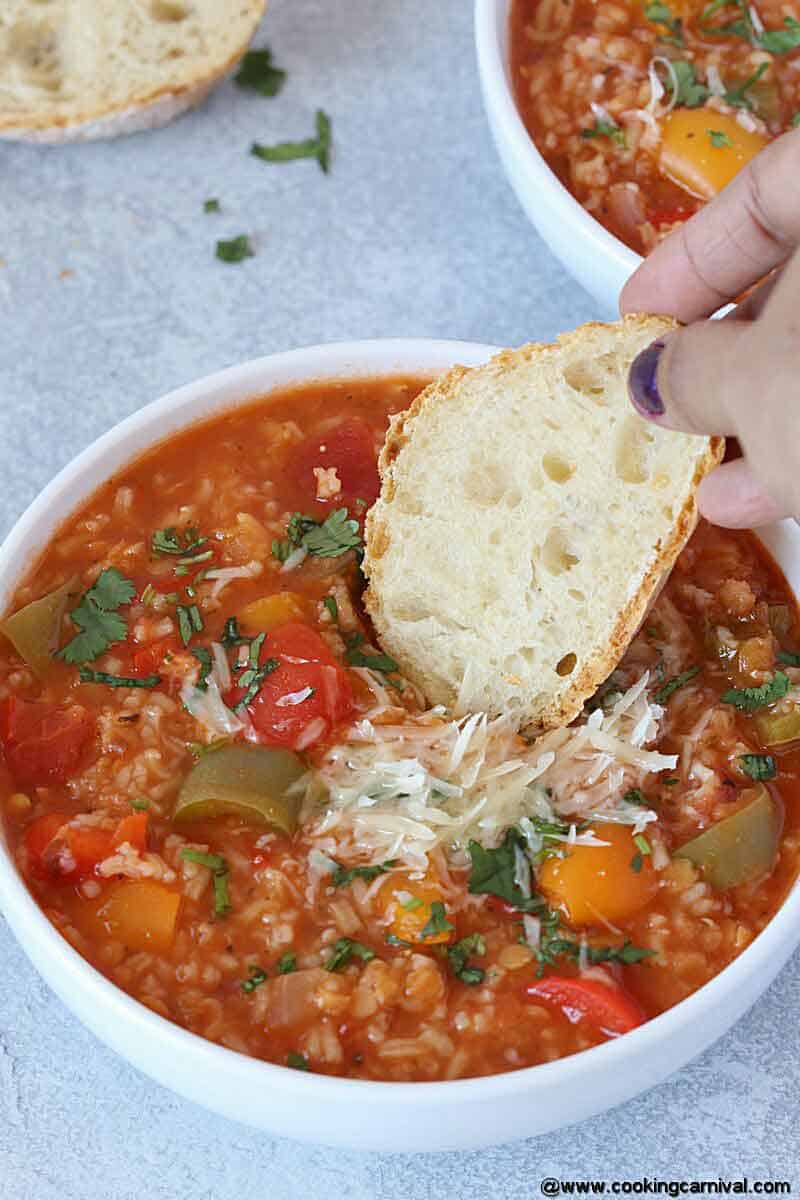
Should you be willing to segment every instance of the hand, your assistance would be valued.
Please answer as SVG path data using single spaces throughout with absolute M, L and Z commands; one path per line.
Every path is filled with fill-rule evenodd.
M 800 516 L 800 204 L 800 128 L 771 143 L 706 207 L 658 246 L 624 286 L 620 311 L 670 314 L 688 325 L 642 352 L 633 363 L 629 379 L 631 398 L 641 415 L 662 426 L 694 433 L 736 436 L 744 457 L 718 467 L 702 483 L 697 497 L 701 513 L 716 525 L 733 528 L 759 525 L 787 515 Z M 766 276 L 770 276 L 724 320 L 703 320 Z

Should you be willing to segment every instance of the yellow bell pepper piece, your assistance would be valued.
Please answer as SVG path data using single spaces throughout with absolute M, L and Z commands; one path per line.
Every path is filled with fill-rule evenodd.
M 552 907 L 560 909 L 573 926 L 598 924 L 607 921 L 625 920 L 644 906 L 659 886 L 649 852 L 642 853 L 629 825 L 601 823 L 592 827 L 592 831 L 603 846 L 577 845 L 565 847 L 567 856 L 547 858 L 537 875 L 537 885 Z M 645 852 L 649 850 L 649 843 L 644 839 Z
M 398 872 L 390 875 L 380 890 L 380 902 L 390 922 L 388 931 L 400 941 L 417 945 L 430 945 L 448 943 L 453 939 L 453 928 L 430 929 L 425 933 L 432 923 L 436 926 L 442 924 L 443 909 L 441 888 L 430 873 L 422 879 L 411 879 L 408 873 Z
M 306 605 L 304 599 L 297 593 L 286 591 L 262 597 L 245 606 L 239 614 L 239 622 L 244 632 L 249 635 L 269 632 L 274 628 L 296 620 L 303 620 L 306 615 Z
M 743 166 L 753 158 L 767 143 L 768 139 L 760 133 L 745 130 L 734 117 L 704 108 L 677 108 L 664 119 L 660 159 L 661 173 L 699 199 L 710 200 L 728 184 Z

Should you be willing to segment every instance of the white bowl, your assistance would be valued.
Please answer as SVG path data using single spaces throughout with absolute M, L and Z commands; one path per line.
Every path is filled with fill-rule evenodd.
M 202 1106 L 281 1136 L 351 1148 L 406 1152 L 474 1148 L 539 1134 L 599 1113 L 660 1082 L 708 1046 L 739 1018 L 766 988 L 800 939 L 800 888 L 795 888 L 764 932 L 719 976 L 677 1007 L 619 1039 L 556 1062 L 486 1078 L 430 1083 L 373 1083 L 308 1074 L 266 1063 L 215 1045 L 170 1023 L 128 996 L 83 960 L 49 923 L 23 883 L 4 842 L 0 841 L 0 906 L 26 954 L 60 998 L 99 1038 L 152 1078 Z M 134 414 L 96 442 L 58 475 L 25 513 L 0 549 L 0 613 L 6 608 L 20 578 L 65 518 L 113 473 L 149 447 L 206 415 L 233 407 L 257 395 L 295 382 L 409 373 L 434 374 L 457 362 L 474 365 L 488 357 L 491 347 L 459 342 L 390 340 L 322 346 L 264 358 L 212 376 L 178 390 Z M 800 530 L 791 522 L 773 528 L 766 539 L 795 589 L 800 585 Z
M 610 233 L 579 204 L 548 165 L 534 144 L 521 118 L 514 99 L 509 62 L 509 16 L 512 0 L 475 0 L 475 36 L 479 72 L 487 117 L 504 170 L 523 208 L 551 250 L 567 269 L 603 306 L 609 315 L 617 312 L 619 293 L 625 281 L 643 260 L 639 255 Z

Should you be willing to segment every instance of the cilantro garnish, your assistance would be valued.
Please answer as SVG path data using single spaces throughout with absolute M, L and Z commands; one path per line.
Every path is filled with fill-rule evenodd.
M 456 978 L 467 985 L 473 986 L 481 983 L 485 976 L 484 970 L 467 961 L 473 955 L 480 956 L 484 955 L 486 951 L 484 939 L 479 933 L 475 932 L 463 938 L 447 948 L 447 956 L 450 968 Z
M 784 16 L 784 30 L 766 30 L 756 36 L 757 44 L 766 51 L 775 55 L 783 55 L 791 52 L 800 46 L 800 22 L 790 16 Z
M 726 91 L 722 98 L 731 107 L 753 109 L 753 103 L 746 93 L 754 84 L 758 82 L 768 68 L 768 63 L 762 63 L 752 75 L 739 85 Z
M 249 644 L 250 639 L 240 633 L 237 619 L 235 616 L 229 618 L 225 623 L 223 633 L 220 640 L 223 646 L 230 648 L 245 644 Z
M 193 559 L 203 551 L 203 547 L 207 545 L 208 538 L 200 536 L 195 528 L 190 526 L 181 532 L 172 526 L 157 530 L 151 536 L 151 550 L 154 555 L 163 556 L 176 556 L 185 560 Z
M 229 240 L 218 240 L 216 244 L 216 257 L 220 260 L 227 263 L 238 263 L 249 257 L 253 257 L 254 253 L 248 236 L 243 234 Z
M 702 669 L 700 665 L 694 665 L 678 675 L 672 678 L 655 693 L 654 699 L 657 704 L 663 705 L 675 691 L 681 688 L 698 674 Z
M 796 128 L 800 125 L 800 110 L 792 116 L 790 123 L 791 127 Z M 794 656 L 798 658 L 798 662 L 792 665 L 800 665 L 800 656 Z
M 681 19 L 674 16 L 669 6 L 656 0 L 646 5 L 644 12 L 645 18 L 655 24 L 663 26 L 670 32 L 666 33 L 658 32 L 659 40 L 680 47 L 684 47 L 683 25 Z
M 267 677 L 280 666 L 278 658 L 269 658 L 259 667 L 251 667 L 243 672 L 237 681 L 239 686 L 245 688 L 244 694 L 234 707 L 234 712 L 240 712 L 249 706 L 256 698 Z
M 225 858 L 219 855 L 200 852 L 189 848 L 183 848 L 180 852 L 180 858 L 207 867 L 212 873 L 215 913 L 219 916 L 223 915 L 230 910 L 230 901 L 228 891 L 228 883 L 229 867 Z
M 631 861 L 631 869 L 638 874 L 641 870 L 644 862 L 644 858 L 650 856 L 652 852 L 650 844 L 644 835 L 638 833 L 633 839 L 638 850 Z
M 770 754 L 746 754 L 739 757 L 741 770 L 752 779 L 756 781 L 774 780 L 777 774 L 777 768 L 775 760 Z
M 213 668 L 213 662 L 211 653 L 206 647 L 195 647 L 191 650 L 193 655 L 199 662 L 201 668 L 195 686 L 200 690 L 207 690 L 208 685 L 207 680 Z
M 206 213 L 220 213 L 220 203 L 218 199 L 214 198 L 209 198 L 204 201 L 203 210 Z
M 674 95 L 675 104 L 691 108 L 698 107 L 705 103 L 710 95 L 709 89 L 704 85 L 698 82 L 693 64 L 685 60 L 674 60 L 670 63 L 673 71 L 668 73 L 664 82 Z
M 324 173 L 329 172 L 331 143 L 331 120 L 323 110 L 317 110 L 315 120 L 316 136 L 300 141 L 290 141 L 268 146 L 253 142 L 251 149 L 251 154 L 265 161 L 276 163 L 281 163 L 304 158 L 315 158 Z
M 204 624 L 198 606 L 194 604 L 190 606 L 178 605 L 176 609 L 180 636 L 184 646 L 187 646 L 192 637 L 203 630 Z
M 323 523 L 300 513 L 294 513 L 287 524 L 287 539 L 283 541 L 273 540 L 272 555 L 281 562 L 285 562 L 293 551 L 302 547 L 310 554 L 319 557 L 336 557 L 351 549 L 360 550 L 362 545 L 358 522 L 348 517 L 347 508 L 341 508 L 331 512 Z
M 338 605 L 334 595 L 327 595 L 323 600 L 323 604 L 325 608 L 329 613 L 334 622 L 338 622 Z
M 788 677 L 783 671 L 776 671 L 772 679 L 759 686 L 740 689 L 733 688 L 726 691 L 721 698 L 722 702 L 733 706 L 742 711 L 753 711 L 766 706 L 784 697 L 790 689 L 790 682 Z
M 550 857 L 561 852 L 564 846 L 563 839 L 570 833 L 571 824 L 557 819 L 546 819 L 532 814 L 528 819 L 534 831 L 541 839 L 541 848 L 534 854 L 529 856 L 537 866 Z
M 79 671 L 80 683 L 89 683 L 100 684 L 112 687 L 123 687 L 151 689 L 157 686 L 161 681 L 161 675 L 153 674 L 146 676 L 132 677 L 120 676 L 100 671 L 95 671 L 82 666 Z
M 627 143 L 625 131 L 612 121 L 601 120 L 599 118 L 592 127 L 584 128 L 581 132 L 582 139 L 592 139 L 598 137 L 604 136 L 609 138 L 622 148 L 626 147 Z
M 311 1071 L 310 1064 L 304 1055 L 290 1050 L 287 1055 L 287 1067 L 298 1070 L 307 1071 Z
M 386 944 L 391 946 L 403 948 L 411 948 L 413 943 L 402 939 L 393 933 L 388 933 L 385 937 Z
M 517 830 L 509 828 L 501 845 L 493 849 L 488 849 L 472 839 L 467 846 L 472 866 L 468 886 L 470 893 L 495 895 L 523 912 L 539 912 L 543 903 L 540 897 L 526 898 L 515 879 L 516 862 L 515 847 L 522 844 L 522 839 Z
M 433 901 L 430 906 L 430 917 L 428 921 L 421 931 L 420 936 L 423 940 L 430 937 L 443 933 L 450 933 L 455 927 L 447 918 L 444 904 L 440 901 Z
M 359 878 L 369 882 L 391 870 L 396 864 L 398 860 L 388 860 L 381 864 L 356 866 L 348 868 L 338 864 L 332 873 L 331 882 L 335 888 L 346 886 L 352 883 L 354 879 Z
M 424 901 L 418 897 L 411 894 L 408 899 L 400 902 L 401 908 L 405 911 L 415 911 L 424 906 Z
M 626 965 L 632 965 L 656 954 L 654 950 L 636 947 L 627 938 L 621 946 L 595 947 L 587 947 L 587 955 L 589 962 L 596 964 L 608 962 L 616 962 Z
M 297 968 L 297 964 L 296 955 L 292 952 L 285 952 L 278 961 L 277 966 L 277 974 L 282 975 L 293 973 Z
M 355 957 L 366 963 L 375 958 L 375 953 L 368 947 L 357 941 L 344 937 L 337 939 L 333 946 L 331 956 L 324 965 L 326 971 L 335 972 L 341 970 Z
M 131 808 L 137 811 L 147 811 L 150 807 L 150 801 L 145 798 L 137 798 L 129 801 Z
M 273 65 L 271 49 L 265 47 L 247 52 L 242 59 L 239 69 L 233 80 L 239 87 L 256 91 L 262 96 L 270 98 L 274 97 L 279 93 L 287 78 L 287 72 Z
M 95 583 L 83 596 L 78 605 L 70 614 L 71 621 L 81 630 L 57 655 L 69 664 L 80 664 L 91 662 L 102 654 L 113 644 L 124 640 L 127 635 L 127 623 L 117 610 L 122 606 L 131 602 L 136 593 L 135 585 L 112 566 L 102 572 Z
M 747 0 L 714 0 L 702 11 L 700 26 L 705 33 L 715 35 L 734 35 L 771 54 L 780 56 L 791 52 L 800 46 L 800 23 L 793 16 L 784 16 L 783 29 L 757 31 L 753 21 Z M 718 25 L 708 25 L 708 19 L 728 7 L 739 15 L 734 19 Z
M 267 973 L 261 968 L 257 966 L 251 966 L 249 977 L 241 982 L 241 990 L 247 994 L 252 993 L 259 986 L 267 980 Z
M 349 648 L 346 652 L 345 658 L 348 665 L 366 668 L 385 674 L 392 673 L 399 671 L 399 666 L 395 660 L 383 653 L 367 654 L 356 648 Z
M 648 802 L 639 788 L 631 788 L 626 791 L 622 797 L 623 802 L 642 807 L 648 807 Z
M 707 130 L 710 142 L 713 148 L 723 148 L 732 146 L 733 143 L 728 135 L 722 131 L 712 130 Z

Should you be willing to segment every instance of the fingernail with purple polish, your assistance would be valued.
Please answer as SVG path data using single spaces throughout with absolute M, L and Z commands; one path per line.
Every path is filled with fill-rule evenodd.
M 665 407 L 659 392 L 657 380 L 658 364 L 666 343 L 659 338 L 636 356 L 629 370 L 628 387 L 630 398 L 637 410 L 645 417 L 656 417 L 664 414 Z

